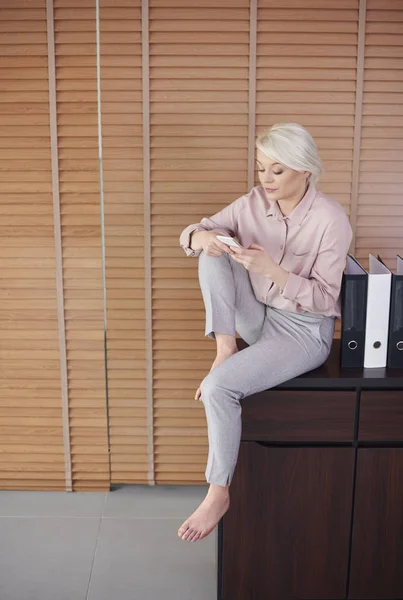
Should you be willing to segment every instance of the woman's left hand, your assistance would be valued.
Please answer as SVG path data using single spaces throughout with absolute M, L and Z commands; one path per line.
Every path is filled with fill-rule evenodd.
M 276 264 L 272 258 L 261 245 L 253 244 L 246 249 L 243 248 L 231 247 L 231 251 L 230 256 L 237 262 L 243 265 L 248 271 L 270 277 L 273 268 Z

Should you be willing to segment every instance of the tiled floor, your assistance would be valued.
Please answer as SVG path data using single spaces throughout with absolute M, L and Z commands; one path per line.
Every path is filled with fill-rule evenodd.
M 207 487 L 157 486 L 126 486 L 108 493 L 18 492 L 0 491 L 0 600 L 215 600 L 217 572 L 216 531 L 204 540 L 195 543 L 185 542 L 177 538 L 177 530 L 182 522 L 198 505 L 207 491 Z

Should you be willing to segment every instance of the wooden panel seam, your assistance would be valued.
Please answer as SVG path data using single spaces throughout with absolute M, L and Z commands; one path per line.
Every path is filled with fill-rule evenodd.
M 250 0 L 250 33 L 249 56 L 249 127 L 248 138 L 248 191 L 250 191 L 254 185 L 254 176 L 256 121 L 256 89 L 257 35 L 257 0 Z
M 63 269 L 62 260 L 62 244 L 59 185 L 58 150 L 57 123 L 55 54 L 54 27 L 53 0 L 46 0 L 47 35 L 48 45 L 49 106 L 51 153 L 52 187 L 54 228 L 57 303 L 60 358 L 60 366 L 63 434 L 65 476 L 66 491 L 72 491 L 72 472 L 69 413 L 68 381 L 64 303 Z
M 145 296 L 145 329 L 146 351 L 146 387 L 147 409 L 147 436 L 148 458 L 148 485 L 155 485 L 154 448 L 154 426 L 153 403 L 153 351 L 152 342 L 153 338 L 152 323 L 152 282 L 151 259 L 151 188 L 150 157 L 150 77 L 149 34 L 149 9 L 148 0 L 142 0 L 142 24 L 142 94 L 143 116 L 143 146 L 144 208 L 144 274 Z
M 103 300 L 104 330 L 104 354 L 105 376 L 105 390 L 106 406 L 105 405 L 107 425 L 106 424 L 107 435 L 109 472 L 109 484 L 111 481 L 111 461 L 110 438 L 109 413 L 109 390 L 107 372 L 107 330 L 106 307 L 106 261 L 105 238 L 105 216 L 104 193 L 104 182 L 102 145 L 102 126 L 101 83 L 100 31 L 100 11 L 99 0 L 96 0 L 95 4 L 96 12 L 96 49 L 97 89 L 98 148 L 99 168 L 100 200 L 101 238 L 102 270 Z
M 350 212 L 350 221 L 353 232 L 353 236 L 350 248 L 350 252 L 354 254 L 356 250 L 356 233 L 359 183 L 360 159 L 363 101 L 364 68 L 365 54 L 366 4 L 366 0 L 360 0 L 359 9 L 358 43 L 357 52 L 356 100 L 355 107 L 354 140 L 351 197 Z

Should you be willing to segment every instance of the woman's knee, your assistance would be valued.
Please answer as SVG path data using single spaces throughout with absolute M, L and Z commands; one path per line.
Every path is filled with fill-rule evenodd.
M 204 378 L 200 385 L 202 401 L 210 403 L 218 399 L 223 402 L 227 398 L 232 398 L 233 392 L 230 388 L 228 377 L 225 372 L 223 373 L 221 369 L 214 369 Z
M 230 266 L 228 262 L 228 255 L 223 255 L 216 257 L 209 256 L 202 252 L 199 257 L 198 271 L 200 284 L 202 287 L 215 288 L 217 283 L 223 280 L 227 280 L 227 275 L 229 272 Z
M 209 398 L 211 397 L 212 393 L 214 390 L 214 381 L 212 377 L 211 376 L 213 372 L 211 371 L 202 381 L 200 385 L 201 395 L 202 400 L 203 402 Z
M 214 267 L 216 268 L 220 266 L 224 263 L 228 263 L 228 255 L 225 253 L 218 257 L 212 256 L 207 255 L 203 250 L 199 256 L 199 268 L 203 268 L 207 266 L 209 268 Z

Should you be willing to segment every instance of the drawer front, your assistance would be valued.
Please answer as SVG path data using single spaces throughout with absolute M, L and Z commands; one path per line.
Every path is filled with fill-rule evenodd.
M 354 438 L 354 426 L 356 399 L 356 391 L 321 391 L 270 390 L 242 399 L 242 419 L 243 425 L 242 440 L 249 441 L 290 442 L 352 442 Z
M 372 441 L 399 442 L 403 441 L 403 390 L 373 390 L 373 391 L 361 391 L 359 431 L 359 441 Z

